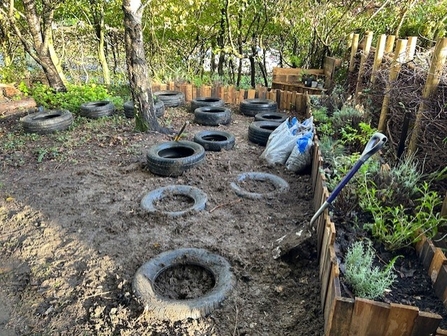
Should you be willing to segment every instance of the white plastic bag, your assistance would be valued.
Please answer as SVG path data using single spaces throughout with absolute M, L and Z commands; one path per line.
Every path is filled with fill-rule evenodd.
M 277 163 L 284 164 L 289 156 L 295 144 L 297 131 L 300 124 L 298 120 L 294 117 L 291 119 L 289 118 L 282 123 L 271 133 L 267 142 L 266 147 L 262 154 L 261 153 L 261 158 L 265 159 L 269 164 L 273 165 Z
M 290 170 L 294 172 L 299 172 L 304 170 L 311 162 L 311 151 L 313 143 L 312 139 L 313 137 L 313 131 L 309 131 L 303 134 L 302 134 L 297 138 L 293 148 L 285 164 L 286 169 Z

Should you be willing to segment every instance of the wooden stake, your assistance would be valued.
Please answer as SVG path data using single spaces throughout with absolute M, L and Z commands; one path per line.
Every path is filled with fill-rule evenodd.
M 408 38 L 408 43 L 406 53 L 406 62 L 412 61 L 414 59 L 414 55 L 416 50 L 417 42 L 417 38 L 416 36 L 412 36 Z
M 354 36 L 352 40 L 351 51 L 349 66 L 349 72 L 351 72 L 353 71 L 355 67 L 355 63 L 354 61 L 356 53 L 357 53 L 359 41 L 359 34 L 354 34 Z
M 392 53 L 393 51 L 395 40 L 395 35 L 389 35 L 388 37 L 387 35 L 385 50 L 386 53 Z
M 385 34 L 381 34 L 379 38 L 376 49 L 375 55 L 372 72 L 371 79 L 371 83 L 374 84 L 377 72 L 382 63 L 385 47 L 386 40 L 387 38 Z
M 385 126 L 389 107 L 390 95 L 390 90 L 393 83 L 397 78 L 398 75 L 405 56 L 405 51 L 407 43 L 407 40 L 398 39 L 397 43 L 393 61 L 390 68 L 389 80 L 386 86 L 386 89 L 379 120 L 378 131 L 385 132 Z
M 373 32 L 369 31 L 366 36 L 364 49 L 361 55 L 361 59 L 359 69 L 356 88 L 355 92 L 355 96 L 357 99 L 360 91 L 361 91 L 362 87 L 362 79 L 364 72 L 364 66 L 369 55 L 371 47 L 373 36 Z
M 425 85 L 423 89 L 422 97 L 422 101 L 417 112 L 413 130 L 409 145 L 409 154 L 415 153 L 418 138 L 421 127 L 422 115 L 426 111 L 427 107 L 425 102 L 435 93 L 438 87 L 442 73 L 444 65 L 446 61 L 447 55 L 447 38 L 441 38 L 436 44 L 432 59 L 430 68 Z

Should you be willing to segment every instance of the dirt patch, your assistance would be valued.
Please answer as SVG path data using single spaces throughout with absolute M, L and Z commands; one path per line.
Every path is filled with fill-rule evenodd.
M 170 140 L 167 136 L 156 133 L 137 133 L 133 131 L 134 121 L 115 117 L 97 121 L 76 117 L 76 125 L 69 131 L 46 136 L 23 135 L 16 115 L 0 119 L 1 162 L 0 191 L 0 335 L 33 335 L 39 334 L 80 335 L 323 335 L 323 317 L 320 305 L 320 288 L 315 245 L 307 245 L 286 260 L 273 260 L 272 255 L 273 242 L 313 216 L 310 176 L 293 174 L 280 167 L 268 167 L 259 157 L 264 148 L 247 141 L 248 126 L 253 120 L 234 111 L 230 125 L 211 128 L 230 132 L 235 135 L 236 144 L 233 150 L 207 153 L 205 162 L 176 178 L 155 176 L 145 168 L 147 149 L 154 144 Z M 221 306 L 205 318 L 175 322 L 159 321 L 143 310 L 145 306 L 133 295 L 132 282 L 136 269 L 161 252 L 183 247 L 204 248 L 227 259 L 237 280 L 235 288 Z M 206 210 L 174 218 L 146 212 L 140 208 L 141 199 L 150 191 L 173 184 L 182 184 L 198 187 L 208 195 Z M 270 172 L 289 182 L 290 190 L 268 199 L 239 198 L 230 186 L 241 172 Z M 169 108 L 160 120 L 164 125 L 179 129 L 186 120 L 192 121 L 194 116 L 184 108 Z M 190 124 L 185 139 L 192 140 L 194 134 L 211 127 Z M 272 189 L 250 181 L 244 187 L 257 192 Z M 186 202 L 183 198 L 167 200 L 165 206 L 170 209 Z

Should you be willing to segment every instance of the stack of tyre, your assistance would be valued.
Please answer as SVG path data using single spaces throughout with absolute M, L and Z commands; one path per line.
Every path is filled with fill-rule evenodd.
M 231 121 L 231 110 L 225 106 L 224 100 L 216 97 L 199 97 L 191 101 L 190 112 L 194 114 L 194 122 L 201 125 L 211 126 L 228 125 Z M 208 130 L 204 130 L 195 134 L 193 141 L 203 146 L 206 151 L 220 151 L 223 149 L 229 150 L 233 148 L 235 143 L 235 137 L 231 133 L 219 130 L 210 129 Z
M 240 110 L 241 114 L 252 117 L 254 117 L 254 121 L 249 125 L 248 136 L 249 141 L 260 145 L 265 146 L 271 133 L 283 122 L 288 118 L 287 114 L 278 112 L 278 107 L 276 102 L 272 100 L 255 98 L 257 99 L 245 99 L 240 104 Z

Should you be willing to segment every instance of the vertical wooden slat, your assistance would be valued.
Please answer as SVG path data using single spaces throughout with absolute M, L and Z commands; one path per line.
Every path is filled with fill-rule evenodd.
M 406 52 L 406 62 L 412 61 L 414 58 L 415 53 L 417 44 L 417 37 L 415 36 L 410 36 L 412 37 L 408 37 L 408 42 Z
M 428 270 L 434 256 L 436 248 L 433 243 L 429 240 L 425 240 L 425 241 L 422 247 L 420 255 L 420 260 L 425 270 Z
M 333 280 L 335 276 L 334 271 L 337 272 L 337 278 L 338 276 L 338 266 L 336 260 L 335 250 L 333 245 L 326 246 L 327 249 L 323 272 L 321 279 L 321 290 L 320 295 L 321 303 L 322 307 L 325 307 L 326 298 L 328 293 L 331 289 Z
M 292 94 L 291 99 L 291 103 L 290 110 L 291 114 L 296 114 L 293 112 L 297 112 L 297 99 L 298 95 L 296 91 L 293 91 Z
M 433 335 L 436 331 L 442 319 L 440 315 L 427 312 L 423 312 L 421 311 L 416 318 L 412 332 L 409 336 L 429 336 Z
M 168 88 L 167 84 L 165 84 L 161 83 L 159 87 L 159 90 L 162 91 L 166 91 Z
M 445 307 L 446 305 L 447 307 L 447 267 L 446 265 L 442 265 L 438 272 L 438 274 L 436 280 L 433 285 L 434 291 L 436 295 L 439 299 L 443 301 Z
M 441 267 L 447 263 L 447 259 L 444 254 L 442 250 L 440 248 L 436 248 L 436 249 L 428 270 L 428 275 L 430 276 L 433 283 L 435 282 Z
M 234 104 L 234 90 L 235 90 L 233 85 L 231 85 L 227 87 L 227 99 L 226 103 L 230 104 Z
M 186 88 L 185 96 L 185 100 L 188 102 L 194 99 L 193 96 L 193 86 L 191 84 L 187 84 L 185 90 Z
M 352 313 L 354 308 L 354 300 L 348 298 L 340 297 L 336 297 L 331 313 L 328 317 L 330 322 L 325 331 L 325 335 L 334 336 L 340 336 L 349 335 L 349 331 L 351 326 Z
M 239 103 L 243 101 L 245 98 L 245 90 L 241 89 L 239 91 L 239 98 L 238 96 Z
M 382 335 L 390 336 L 394 336 L 411 335 L 414 323 L 418 315 L 419 311 L 417 307 L 412 306 L 393 303 L 390 303 L 390 311 L 388 317 L 386 321 L 386 327 Z
M 361 298 L 355 298 L 354 309 L 353 309 L 351 325 L 348 336 L 354 336 L 360 335 L 365 336 L 380 336 L 384 335 L 385 326 L 383 321 L 386 321 L 390 312 L 390 308 L 388 304 Z
M 440 214 L 443 217 L 447 217 L 447 191 L 443 202 L 443 203 Z
M 331 269 L 328 283 L 327 287 L 326 296 L 324 302 L 323 310 L 325 325 L 325 329 L 330 327 L 328 323 L 325 321 L 330 321 L 330 317 L 333 313 L 332 308 L 334 305 L 334 301 L 336 296 L 335 282 L 334 280 L 339 278 L 339 270 L 338 266 L 336 262 L 335 262 L 331 264 Z
M 168 90 L 174 90 L 176 89 L 175 84 L 175 82 L 171 81 L 168 83 Z
M 254 99 L 256 94 L 256 90 L 252 89 L 250 89 L 248 90 L 247 99 Z

